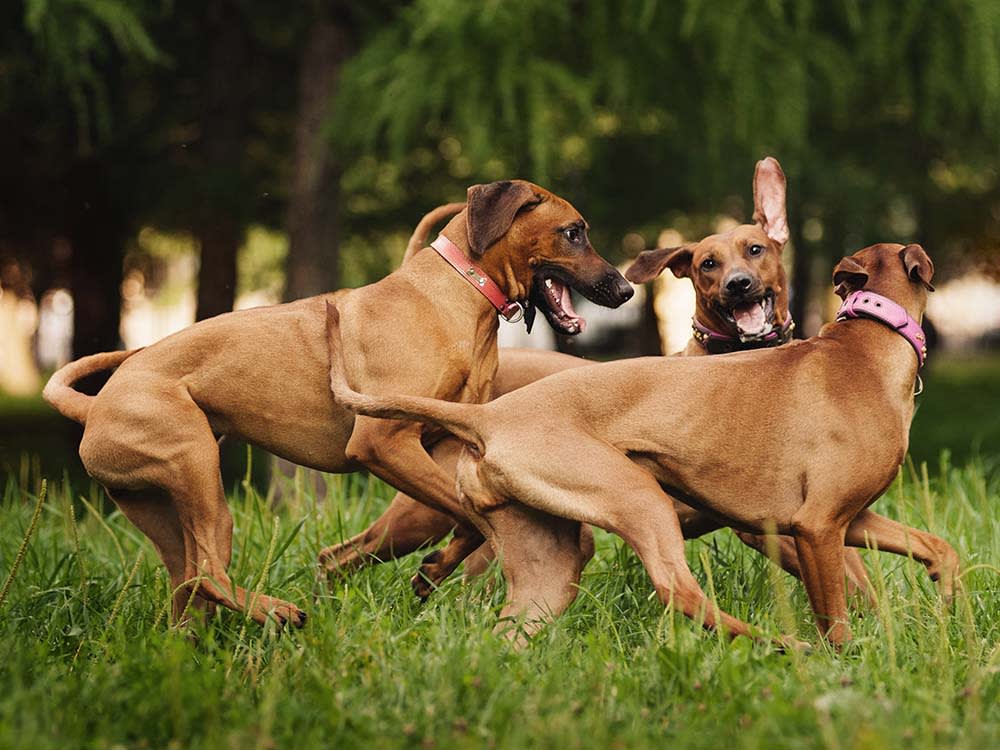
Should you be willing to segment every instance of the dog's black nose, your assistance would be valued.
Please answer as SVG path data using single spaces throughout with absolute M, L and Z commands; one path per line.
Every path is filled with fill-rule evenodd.
M 617 280 L 617 295 L 620 300 L 619 304 L 622 304 L 634 296 L 635 291 L 631 284 L 623 277 L 619 276 Z
M 753 283 L 753 279 L 749 274 L 743 273 L 735 273 L 726 280 L 725 286 L 728 292 L 735 294 L 739 294 L 748 291 Z

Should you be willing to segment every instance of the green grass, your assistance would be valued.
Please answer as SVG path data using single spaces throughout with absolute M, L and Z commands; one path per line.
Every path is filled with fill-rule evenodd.
M 943 451 L 948 451 L 955 463 L 963 463 L 975 455 L 1000 455 L 1000 354 L 965 356 L 943 354 L 930 360 L 925 375 L 926 389 L 917 399 L 917 409 L 911 429 L 911 453 L 917 461 L 936 462 Z
M 527 748 L 757 747 L 766 748 L 979 748 L 1000 746 L 1000 527 L 993 518 L 1000 499 L 1000 477 L 977 462 L 958 468 L 945 466 L 928 481 L 910 468 L 875 507 L 884 513 L 948 537 L 963 558 L 962 592 L 951 607 L 944 607 L 920 566 L 904 558 L 864 553 L 881 594 L 878 610 L 854 618 L 855 642 L 839 654 L 818 642 L 802 587 L 722 532 L 687 545 L 692 567 L 707 588 L 709 573 L 720 606 L 773 634 L 783 632 L 781 611 L 790 611 L 790 627 L 818 646 L 809 654 L 783 654 L 741 638 L 731 643 L 660 607 L 635 556 L 616 538 L 599 533 L 597 555 L 582 581 L 583 591 L 569 612 L 519 653 L 490 634 L 503 594 L 495 576 L 469 584 L 452 580 L 423 606 L 413 598 L 408 583 L 419 556 L 365 571 L 329 589 L 315 585 L 314 560 L 320 547 L 360 529 L 382 509 L 390 493 L 383 484 L 356 476 L 333 478 L 328 505 L 318 507 L 308 494 L 295 493 L 276 512 L 247 485 L 230 502 L 236 521 L 233 579 L 250 587 L 265 571 L 269 548 L 278 551 L 262 588 L 305 606 L 311 617 L 302 631 L 282 633 L 227 611 L 185 633 L 168 627 L 169 585 L 150 544 L 92 487 L 79 491 L 58 483 L 51 489 L 5 602 L 0 605 L 0 748 Z M 1 505 L 0 580 L 10 571 L 30 523 L 37 495 L 9 479 Z

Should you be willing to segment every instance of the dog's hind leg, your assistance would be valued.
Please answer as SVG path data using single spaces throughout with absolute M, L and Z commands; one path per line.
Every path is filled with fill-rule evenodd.
M 593 555 L 593 540 L 590 528 L 575 521 L 554 516 L 516 502 L 510 502 L 494 508 L 481 516 L 480 527 L 496 549 L 507 584 L 507 601 L 500 613 L 501 620 L 495 631 L 519 644 L 565 610 L 576 598 L 582 570 Z
M 161 393 L 163 411 L 169 418 L 151 416 L 144 400 L 129 401 L 127 394 L 115 403 L 114 419 L 106 422 L 101 412 L 92 413 L 79 452 L 89 473 L 110 489 L 126 516 L 151 538 L 166 563 L 175 588 L 181 587 L 174 601 L 175 615 L 187 605 L 186 598 L 193 593 L 205 600 L 247 613 L 260 623 L 272 615 L 283 622 L 302 624 L 306 615 L 293 604 L 262 595 L 253 596 L 230 581 L 227 570 L 232 549 L 232 521 L 221 481 L 218 446 L 205 414 L 182 389 L 168 389 Z
M 954 580 L 959 568 L 959 558 L 953 547 L 945 540 L 935 535 L 905 525 L 882 516 L 866 508 L 855 517 L 847 528 L 846 543 L 851 546 L 864 548 L 870 546 L 875 547 L 879 550 L 912 557 L 923 564 L 932 580 L 939 582 L 942 597 L 947 601 L 951 599 L 954 589 Z
M 160 490 L 151 489 L 144 491 L 116 490 L 108 492 L 125 517 L 150 539 L 168 571 L 173 592 L 172 611 L 174 623 L 185 624 L 192 609 L 198 609 L 210 615 L 214 612 L 215 604 L 196 593 L 192 600 L 190 587 L 186 586 L 185 565 L 185 547 L 183 530 L 169 497 Z
M 226 502 L 219 469 L 218 451 L 206 442 L 200 449 L 184 453 L 179 459 L 181 465 L 170 491 L 183 532 L 186 553 L 185 576 L 190 585 L 196 583 L 199 594 L 209 600 L 232 609 L 245 612 L 261 625 L 272 616 L 280 622 L 301 626 L 305 621 L 305 613 L 293 604 L 264 594 L 255 594 L 235 585 L 228 576 L 227 569 L 232 547 L 232 518 Z
M 479 473 L 485 486 L 493 487 L 497 496 L 516 498 L 546 513 L 598 526 L 621 536 L 639 555 L 662 602 L 666 605 L 673 603 L 688 616 L 701 622 L 708 628 L 722 627 L 730 635 L 752 635 L 749 625 L 715 607 L 706 597 L 687 565 L 680 525 L 670 497 L 664 493 L 652 476 L 606 442 L 586 437 L 575 430 L 566 435 L 547 435 L 546 451 L 527 450 L 513 438 L 507 441 L 501 436 L 491 442 L 482 461 Z M 495 548 L 506 546 L 508 538 L 492 540 Z M 505 445 L 517 446 L 507 452 Z

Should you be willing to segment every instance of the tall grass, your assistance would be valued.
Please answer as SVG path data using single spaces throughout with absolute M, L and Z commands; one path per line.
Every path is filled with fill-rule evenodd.
M 519 653 L 491 635 L 504 592 L 496 574 L 471 583 L 452 580 L 421 606 L 407 584 L 420 556 L 379 566 L 329 586 L 316 583 L 314 558 L 321 547 L 359 530 L 382 509 L 391 492 L 381 483 L 356 476 L 332 477 L 324 506 L 299 482 L 277 510 L 247 482 L 230 500 L 236 523 L 233 577 L 239 584 L 295 601 L 310 613 L 302 631 L 281 632 L 225 610 L 185 631 L 169 626 L 170 583 L 151 546 L 95 488 L 52 483 L 34 521 L 38 481 L 10 478 L 3 489 L 0 579 L 8 576 L 24 540 L 28 540 L 0 613 L 0 748 L 182 748 L 597 747 L 936 748 L 1000 746 L 1000 530 L 996 519 L 1000 478 L 976 462 L 955 468 L 946 462 L 930 471 L 908 466 L 875 509 L 948 538 L 959 551 L 965 568 L 954 604 L 944 606 L 920 565 L 901 557 L 864 553 L 879 595 L 875 609 L 853 615 L 854 643 L 838 654 L 819 641 L 802 587 L 723 532 L 687 544 L 690 566 L 721 607 L 774 635 L 791 628 L 816 645 L 811 654 L 777 652 L 769 646 L 712 636 L 682 616 L 662 610 L 635 555 L 616 538 L 599 532 L 597 556 L 585 572 L 581 594 L 569 612 Z

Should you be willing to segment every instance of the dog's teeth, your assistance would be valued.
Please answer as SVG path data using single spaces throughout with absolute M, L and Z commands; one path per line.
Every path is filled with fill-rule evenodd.
M 551 288 L 552 286 L 552 280 L 547 278 L 546 277 L 545 282 L 546 287 Z

